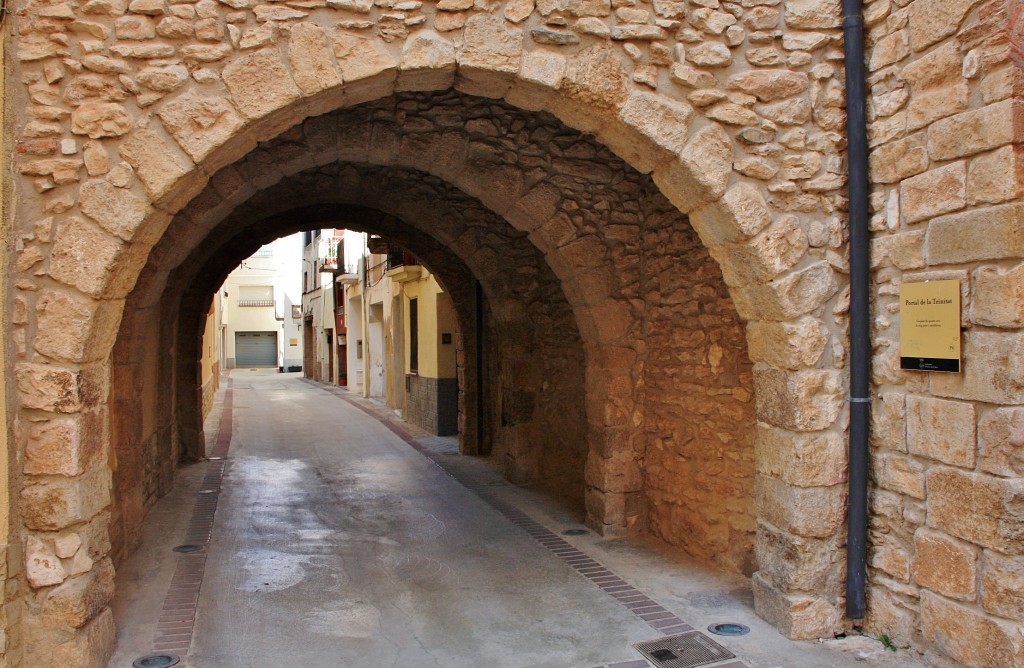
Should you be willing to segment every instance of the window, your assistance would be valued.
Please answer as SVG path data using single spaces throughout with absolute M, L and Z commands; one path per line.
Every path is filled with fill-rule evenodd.
M 409 364 L 410 372 L 414 373 L 418 371 L 418 300 L 414 298 L 409 301 L 410 346 L 410 360 Z

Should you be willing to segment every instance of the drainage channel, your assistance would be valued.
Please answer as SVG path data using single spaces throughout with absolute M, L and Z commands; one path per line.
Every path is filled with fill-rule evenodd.
M 637 589 L 603 565 L 512 505 L 502 500 L 490 491 L 499 484 L 469 481 L 445 461 L 444 454 L 435 452 L 421 445 L 412 434 L 396 422 L 393 416 L 382 410 L 378 411 L 354 399 L 342 390 L 309 381 L 305 381 L 335 396 L 376 419 L 414 449 L 447 473 L 585 578 L 618 601 L 632 613 L 665 637 L 637 645 L 637 649 L 650 659 L 613 663 L 593 668 L 647 668 L 652 665 L 658 668 L 687 668 L 715 663 L 714 668 L 747 668 L 747 664 L 739 660 L 728 663 L 718 663 L 735 657 L 708 637 Z M 675 642 L 679 637 L 683 639 L 676 647 L 720 647 L 724 653 L 709 652 L 705 654 L 695 653 L 695 663 L 660 661 L 657 654 L 647 654 L 640 646 L 655 643 Z M 574 535 L 572 529 L 564 535 Z M 655 652 L 662 648 L 658 644 Z
M 232 422 L 232 379 L 227 377 L 216 439 L 206 461 L 206 468 L 182 543 L 172 549 L 177 553 L 174 573 L 162 606 L 152 647 L 153 653 L 135 660 L 133 665 L 142 668 L 161 668 L 165 667 L 187 668 L 186 658 L 191 646 L 200 590 L 204 576 L 207 554 L 212 532 L 231 440 Z

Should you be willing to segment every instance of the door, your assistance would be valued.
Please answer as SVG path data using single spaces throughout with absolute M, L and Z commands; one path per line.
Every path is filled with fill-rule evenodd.
M 273 331 L 265 332 L 236 332 L 236 367 L 277 367 L 277 333 Z

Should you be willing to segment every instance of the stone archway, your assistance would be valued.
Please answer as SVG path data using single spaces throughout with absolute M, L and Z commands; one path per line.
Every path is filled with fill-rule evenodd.
M 588 363 L 587 413 L 590 425 L 589 508 L 607 527 L 624 526 L 636 466 L 628 447 L 635 443 L 635 376 L 621 367 L 632 306 L 610 298 L 603 281 L 618 265 L 572 261 L 592 252 L 588 243 L 555 215 L 559 189 L 524 179 L 498 166 L 485 173 L 468 170 L 466 160 L 446 160 L 445 137 L 427 144 L 402 143 L 394 133 L 317 126 L 316 114 L 386 97 L 397 91 L 456 89 L 466 94 L 503 98 L 515 108 L 548 111 L 564 124 L 584 130 L 643 174 L 687 217 L 719 265 L 738 315 L 746 320 L 757 428 L 756 518 L 759 571 L 754 580 L 759 611 L 792 637 L 816 636 L 836 626 L 838 565 L 832 563 L 843 507 L 841 424 L 844 315 L 838 273 L 842 235 L 830 216 L 840 184 L 831 100 L 832 74 L 800 57 L 790 70 L 775 68 L 733 72 L 721 83 L 713 73 L 734 63 L 728 46 L 737 24 L 724 12 L 706 12 L 695 18 L 713 34 L 732 35 L 693 46 L 682 63 L 652 46 L 632 65 L 633 52 L 597 42 L 562 53 L 540 48 L 523 49 L 513 3 L 502 18 L 485 11 L 466 17 L 459 43 L 428 29 L 407 37 L 371 8 L 345 7 L 344 11 L 372 12 L 380 40 L 341 27 L 332 39 L 298 8 L 290 18 L 253 10 L 260 25 L 236 36 L 259 49 L 235 53 L 224 44 L 198 42 L 174 47 L 184 64 L 145 74 L 149 81 L 178 82 L 172 95 L 136 95 L 145 112 L 128 115 L 108 79 L 122 67 L 143 79 L 142 67 L 105 56 L 88 59 L 95 77 L 63 83 L 52 61 L 71 56 L 66 44 L 30 33 L 18 44 L 24 70 L 38 73 L 27 94 L 43 100 L 54 85 L 74 111 L 23 129 L 22 189 L 36 188 L 14 226 L 24 242 L 16 262 L 15 330 L 19 416 L 16 447 L 29 463 L 20 484 L 19 511 L 30 552 L 46 553 L 55 538 L 78 533 L 95 564 L 70 580 L 30 579 L 26 620 L 37 632 L 34 651 L 88 652 L 110 617 L 101 614 L 109 583 L 106 450 L 111 355 L 125 297 L 152 263 L 160 240 L 190 226 L 221 219 L 263 189 L 322 160 L 356 160 L 418 170 L 450 182 L 527 235 L 547 258 L 577 315 Z M 110 36 L 106 23 L 120 23 L 115 55 L 141 62 L 166 49 L 147 41 L 147 21 L 80 21 L 76 35 Z M 265 157 L 260 142 L 282 137 L 305 118 L 314 137 L 331 143 L 333 151 L 310 151 L 306 145 L 247 173 Z M 92 137 L 81 157 L 51 157 L 52 125 Z M 644 41 L 663 27 L 619 17 L 612 36 Z M 680 82 L 701 85 L 684 103 L 681 93 L 658 93 L 659 66 Z M 211 6 L 203 29 L 231 31 L 226 10 Z M 43 26 L 76 18 L 35 9 L 32 20 Z M 85 13 L 106 17 L 124 12 L 111 4 L 91 3 Z M 273 45 L 274 21 L 291 21 L 286 39 Z M 833 18 L 809 16 L 804 27 L 834 28 Z M 55 619 L 52 607 L 66 597 L 75 613 Z M 752 29 L 772 17 L 754 10 L 742 17 Z M 773 178 L 784 163 L 783 182 L 768 192 L 759 181 Z M 779 126 L 795 127 L 782 143 L 774 142 Z M 826 102 L 810 116 L 813 68 L 813 94 Z

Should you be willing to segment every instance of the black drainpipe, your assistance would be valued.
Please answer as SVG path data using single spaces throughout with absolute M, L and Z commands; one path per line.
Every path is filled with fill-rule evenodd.
M 861 0 L 842 0 L 846 89 L 849 188 L 850 262 L 850 373 L 849 480 L 847 558 L 846 613 L 850 619 L 862 619 L 865 614 L 866 566 L 868 520 L 868 451 L 870 408 L 870 324 L 868 210 L 868 160 L 864 42 L 864 23 Z

